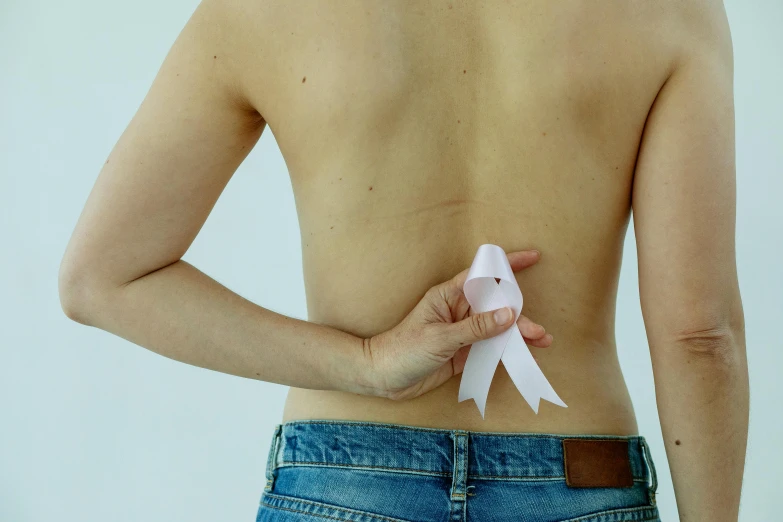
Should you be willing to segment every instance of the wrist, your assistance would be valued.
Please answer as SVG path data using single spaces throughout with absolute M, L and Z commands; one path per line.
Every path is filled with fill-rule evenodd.
M 345 371 L 341 382 L 347 384 L 343 391 L 369 396 L 384 397 L 383 387 L 381 381 L 377 353 L 373 351 L 372 338 L 353 337 L 352 342 L 349 363 L 344 366 Z

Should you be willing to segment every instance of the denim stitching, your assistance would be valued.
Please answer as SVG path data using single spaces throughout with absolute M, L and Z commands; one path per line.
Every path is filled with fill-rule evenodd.
M 652 457 L 645 439 L 643 437 L 640 442 L 642 454 L 650 481 L 648 484 L 648 492 L 650 504 L 654 507 L 657 506 L 656 496 L 657 488 L 657 478 Z
M 340 518 L 329 516 L 330 515 L 315 514 L 304 511 L 286 507 L 276 506 L 270 504 L 264 503 L 265 506 L 271 509 L 283 510 L 295 513 L 300 513 L 317 518 L 321 518 L 341 521 L 342 522 L 353 522 L 349 519 Z
M 266 493 L 262 502 L 267 506 L 271 508 L 282 509 L 286 509 L 303 513 L 313 516 L 317 516 L 331 518 L 338 520 L 345 520 L 352 522 L 350 519 L 337 518 L 330 516 L 312 513 L 305 511 L 300 511 L 290 508 L 272 505 L 264 500 L 268 497 L 275 498 L 283 502 L 308 504 L 336 511 L 341 511 L 380 520 L 391 522 L 405 522 L 400 519 L 393 518 L 358 510 L 319 502 L 315 501 L 275 494 Z
M 646 506 L 641 506 L 641 507 L 613 509 L 585 515 L 575 518 L 568 519 L 560 522 L 588 522 L 592 519 L 618 514 L 638 512 L 642 512 L 648 510 L 654 510 L 654 507 Z M 645 518 L 633 522 L 644 522 L 657 520 L 660 518 L 655 516 L 652 518 Z
M 535 481 L 550 481 L 565 480 L 566 476 L 548 476 L 544 477 L 539 475 L 528 476 L 506 475 L 496 476 L 498 475 L 478 475 L 472 474 L 468 476 L 468 478 L 479 479 L 519 479 Z M 646 483 L 648 482 L 645 478 L 633 478 L 633 482 Z
M 458 441 L 456 431 L 453 436 L 452 447 L 452 482 L 450 492 L 452 497 L 455 496 L 454 492 L 455 487 L 457 479 L 457 451 Z M 458 493 L 456 496 L 459 496 Z
M 587 518 L 570 518 L 567 520 L 562 521 L 564 522 L 590 522 L 593 518 L 597 519 L 605 516 L 613 514 L 611 513 L 600 513 L 594 516 L 596 517 L 591 516 Z M 641 518 L 638 520 L 633 520 L 629 522 L 660 522 L 661 517 L 653 517 L 651 518 Z M 617 522 L 622 522 L 621 520 Z
M 601 518 L 614 515 L 614 512 L 602 512 L 594 515 L 590 515 L 586 517 L 581 517 L 577 519 L 569 519 L 562 522 L 589 522 L 597 520 Z M 645 518 L 632 521 L 630 522 L 641 522 L 660 521 L 660 517 L 655 516 L 650 518 Z
M 330 462 L 283 461 L 279 467 L 304 466 L 317 466 L 341 468 L 352 468 L 370 471 L 374 470 L 391 471 L 397 471 L 420 475 L 451 476 L 450 472 L 442 472 L 409 468 L 402 468 L 379 466 L 364 466 L 349 464 L 342 464 Z M 470 479 L 518 479 L 534 481 L 548 481 L 565 480 L 565 476 L 546 476 L 534 475 L 530 476 L 508 475 L 484 475 L 470 474 L 466 477 Z M 648 483 L 647 478 L 633 478 L 634 482 Z
M 375 465 L 371 466 L 364 466 L 352 464 L 341 464 L 332 462 L 288 461 L 282 461 L 280 466 L 320 466 L 344 468 L 352 468 L 368 470 L 383 470 L 409 472 L 414 474 L 429 475 L 448 476 L 452 473 L 416 469 L 412 468 L 404 468 L 380 466 Z
M 280 445 L 280 441 L 282 437 L 282 424 L 276 424 L 274 432 L 271 447 L 268 454 L 265 473 L 266 483 L 264 487 L 264 491 L 270 491 L 272 490 L 275 478 L 277 465 L 276 462 Z
M 352 468 L 370 471 L 375 470 L 406 472 L 419 475 L 451 476 L 450 472 L 442 472 L 409 468 L 389 467 L 376 465 L 370 466 L 365 466 L 350 464 L 342 464 L 331 462 L 307 461 L 281 461 L 280 467 L 303 466 L 319 466 L 341 468 Z M 534 475 L 530 476 L 508 475 L 484 475 L 470 474 L 466 476 L 470 479 L 523 479 L 545 481 L 565 480 L 565 476 L 546 476 Z M 647 478 L 633 478 L 633 482 L 640 482 L 647 483 Z
M 468 433 L 458 430 L 453 432 L 453 440 L 452 444 L 453 450 L 452 483 L 450 492 L 452 498 L 459 499 L 465 499 L 465 493 L 454 493 L 458 486 L 458 482 L 462 480 L 462 475 L 464 472 L 467 481 L 466 464 L 464 460 L 467 456 Z M 461 437 L 465 437 L 464 453 L 458 454 L 459 450 L 463 450 L 463 445 Z

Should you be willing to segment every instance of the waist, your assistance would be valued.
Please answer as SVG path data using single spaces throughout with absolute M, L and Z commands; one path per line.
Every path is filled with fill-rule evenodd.
M 656 483 L 654 467 L 645 438 L 641 435 L 619 435 L 492 432 L 430 428 L 387 423 L 328 420 L 302 420 L 282 423 L 277 426 L 269 457 L 272 468 L 313 465 L 318 466 L 351 467 L 446 476 L 453 475 L 456 464 L 460 464 L 467 478 L 565 479 L 564 464 L 568 458 L 592 458 L 587 448 L 592 443 L 603 447 L 592 455 L 596 463 L 614 460 L 625 468 L 634 482 L 652 484 Z
M 502 364 L 498 365 L 488 394 L 485 415 L 483 419 L 473 400 L 457 401 L 461 375 L 456 375 L 441 386 L 415 399 L 399 401 L 341 392 L 290 388 L 283 413 L 283 422 L 318 419 L 360 421 L 409 425 L 430 428 L 493 432 L 510 432 L 635 435 L 638 429 L 633 406 L 618 363 L 605 361 L 589 364 L 582 360 L 573 364 L 549 365 L 544 371 L 555 389 L 569 407 L 563 408 L 542 400 L 538 415 L 532 411 L 511 380 Z

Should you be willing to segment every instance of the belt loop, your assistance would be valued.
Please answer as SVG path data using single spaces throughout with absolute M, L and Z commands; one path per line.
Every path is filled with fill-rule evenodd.
M 276 424 L 268 454 L 265 477 L 267 481 L 263 491 L 271 492 L 274 484 L 275 475 L 276 475 L 275 471 L 278 465 L 278 454 L 280 447 L 282 424 Z
M 657 489 L 657 475 L 649 447 L 644 437 L 640 436 L 640 443 L 642 447 L 644 457 L 650 480 L 650 483 L 648 487 L 648 491 L 650 496 L 650 501 L 653 506 L 657 505 L 655 496 Z
M 456 430 L 452 432 L 453 434 L 453 468 L 452 473 L 453 477 L 451 491 L 451 500 L 464 501 L 466 498 L 466 487 L 468 467 L 468 432 L 461 430 Z

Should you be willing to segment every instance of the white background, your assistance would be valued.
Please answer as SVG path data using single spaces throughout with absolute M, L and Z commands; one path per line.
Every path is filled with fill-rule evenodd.
M 280 419 L 286 387 L 243 379 L 174 362 L 108 333 L 70 321 L 61 311 L 57 294 L 58 265 L 75 222 L 105 158 L 143 99 L 168 49 L 197 5 L 197 0 L 137 0 L 133 2 L 0 0 L 0 305 L 0 522 L 182 521 L 253 520 L 264 482 L 264 465 L 273 427 Z M 783 204 L 781 200 L 783 148 L 783 30 L 783 5 L 777 0 L 727 0 L 727 10 L 734 40 L 738 187 L 737 256 L 746 321 L 751 383 L 751 423 L 741 520 L 747 522 L 780 520 L 779 491 L 783 429 L 781 418 L 783 357 L 780 328 L 783 317 Z M 283 314 L 306 319 L 297 218 L 287 170 L 269 128 L 229 184 L 185 259 L 244 297 Z M 643 434 L 648 438 L 658 470 L 660 508 L 664 522 L 678 519 L 654 401 L 652 375 L 638 299 L 635 248 L 632 225 L 626 243 L 618 301 L 617 338 L 622 364 Z

